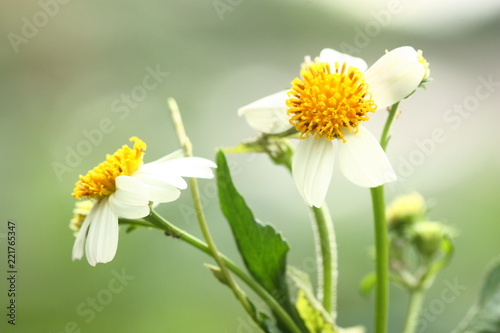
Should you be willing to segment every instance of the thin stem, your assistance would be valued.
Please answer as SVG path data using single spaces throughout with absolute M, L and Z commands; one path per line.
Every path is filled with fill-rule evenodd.
M 389 298 L 389 251 L 387 231 L 387 225 L 385 213 L 384 185 L 370 189 L 372 198 L 375 230 L 376 264 L 376 273 L 377 277 L 376 288 L 375 313 L 375 333 L 385 333 L 387 330 Z M 385 150 L 388 144 L 390 137 L 389 133 L 391 125 L 395 117 L 400 102 L 393 104 L 390 110 L 389 115 L 386 121 L 380 141 L 381 147 Z
M 392 106 L 389 112 L 389 115 L 386 121 L 381 138 L 380 142 L 381 146 L 385 151 L 390 139 L 389 131 L 398 109 L 399 105 L 400 102 L 398 102 L 393 105 Z
M 226 267 L 237 276 L 254 291 L 287 326 L 292 333 L 301 333 L 301 331 L 293 320 L 285 310 L 281 306 L 272 295 L 268 293 L 265 289 L 241 269 L 225 255 L 218 253 L 218 255 L 223 261 Z M 152 223 L 155 228 L 162 230 L 183 241 L 203 252 L 213 257 L 213 253 L 207 244 L 194 236 L 170 223 L 157 214 L 154 210 L 151 210 L 151 214 L 144 219 Z
M 424 290 L 421 288 L 417 288 L 410 291 L 410 299 L 406 318 L 403 333 L 414 333 L 417 326 L 418 320 L 422 306 L 424 297 Z
M 195 210 L 201 231 L 211 253 L 218 265 L 224 278 L 236 297 L 245 309 L 258 324 L 258 320 L 256 317 L 255 310 L 245 294 L 236 283 L 229 272 L 223 260 L 219 255 L 219 253 L 215 243 L 212 237 L 204 214 L 199 191 L 198 183 L 196 178 L 190 178 L 190 187 Z M 168 104 L 179 141 L 183 149 L 185 156 L 189 157 L 193 156 L 192 151 L 192 145 L 185 131 L 179 109 L 174 99 L 170 98 L 168 100 Z
M 389 253 L 387 232 L 385 210 L 384 189 L 382 185 L 371 189 L 375 228 L 376 265 L 376 274 L 377 278 L 376 285 L 375 314 L 375 333 L 385 333 L 387 330 L 389 295 Z
M 336 243 L 332 220 L 327 206 L 324 205 L 319 208 L 313 206 L 312 209 L 315 219 L 318 236 L 317 242 L 319 246 L 319 251 L 322 263 L 322 271 L 318 273 L 320 280 L 319 286 L 322 286 L 322 299 L 325 310 L 332 315 L 333 322 L 335 322 L 336 316 L 337 281 L 338 269 L 337 264 L 338 264 Z

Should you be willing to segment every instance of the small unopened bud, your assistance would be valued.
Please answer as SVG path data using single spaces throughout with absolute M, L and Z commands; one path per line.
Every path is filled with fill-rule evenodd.
M 438 252 L 441 246 L 443 240 L 448 234 L 447 228 L 439 222 L 424 221 L 414 224 L 412 230 L 412 238 L 415 245 L 419 253 L 427 257 L 431 257 Z
M 407 227 L 418 221 L 424 220 L 427 209 L 424 199 L 421 195 L 415 192 L 411 194 L 397 197 L 388 207 L 386 211 L 386 215 L 389 228 L 393 230 L 402 231 Z

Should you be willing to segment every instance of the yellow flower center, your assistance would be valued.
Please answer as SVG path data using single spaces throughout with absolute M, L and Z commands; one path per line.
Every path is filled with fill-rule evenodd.
M 90 171 L 84 176 L 80 175 L 79 179 L 76 183 L 72 196 L 78 198 L 85 197 L 89 199 L 93 198 L 98 200 L 115 192 L 116 188 L 115 180 L 117 176 L 124 175 L 130 176 L 139 169 L 142 164 L 143 150 L 146 150 L 146 144 L 141 140 L 136 137 L 131 137 L 130 141 L 134 142 L 133 149 L 124 144 L 121 149 L 117 150 L 114 154 L 106 156 L 106 160 Z
M 292 82 L 292 88 L 288 94 L 291 98 L 287 99 L 288 113 L 291 117 L 290 122 L 301 134 L 301 138 L 306 138 L 312 135 L 317 139 L 324 138 L 330 140 L 338 138 L 345 142 L 344 134 L 348 133 L 357 132 L 359 123 L 368 120 L 367 112 L 375 112 L 377 108 L 368 91 L 368 85 L 365 81 L 362 73 L 356 67 L 347 67 L 345 62 L 340 68 L 339 63 L 335 63 L 335 72 L 331 73 L 329 63 L 313 63 L 303 67 L 301 74 L 303 79 L 295 78 Z

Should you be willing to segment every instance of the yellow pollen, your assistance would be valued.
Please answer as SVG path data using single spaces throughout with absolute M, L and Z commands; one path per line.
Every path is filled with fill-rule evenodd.
M 106 156 L 106 160 L 90 171 L 84 176 L 80 175 L 79 179 L 76 183 L 72 196 L 78 198 L 85 197 L 89 199 L 93 198 L 98 200 L 115 192 L 116 189 L 115 180 L 117 176 L 124 175 L 130 176 L 139 169 L 142 164 L 144 152 L 147 147 L 145 143 L 136 137 L 131 137 L 130 141 L 134 142 L 133 149 L 124 144 L 121 149 L 117 150 L 114 154 Z
M 429 64 L 423 56 L 423 52 L 422 50 L 418 50 L 417 53 L 417 58 L 420 63 L 424 66 L 424 76 L 422 80 L 424 80 L 428 78 L 430 74 Z
M 365 81 L 362 73 L 356 67 L 348 67 L 344 62 L 340 67 L 339 63 L 335 63 L 335 72 L 331 73 L 329 63 L 311 63 L 301 70 L 302 79 L 296 78 L 291 82 L 292 86 L 287 103 L 290 122 L 301 134 L 301 138 L 306 138 L 312 135 L 317 139 L 324 138 L 330 140 L 337 138 L 345 142 L 344 134 L 358 132 L 358 124 L 369 119 L 366 112 L 375 112 L 377 108 L 368 91 L 368 85 Z

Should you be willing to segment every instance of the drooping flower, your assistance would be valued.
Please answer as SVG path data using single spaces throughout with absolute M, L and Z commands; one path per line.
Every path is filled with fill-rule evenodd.
M 363 187 L 376 187 L 395 180 L 396 176 L 385 153 L 376 139 L 361 123 L 369 119 L 368 114 L 392 105 L 405 98 L 415 90 L 429 72 L 421 53 L 407 46 L 395 49 L 385 54 L 368 69 L 364 60 L 329 49 L 323 50 L 313 63 L 307 58 L 302 66 L 301 77 L 293 79 L 291 89 L 268 96 L 239 109 L 237 113 L 245 117 L 251 127 L 261 132 L 274 134 L 282 132 L 294 126 L 301 136 L 292 163 L 292 174 L 299 192 L 309 205 L 320 207 L 324 201 L 331 179 L 335 155 L 334 141 L 338 142 L 338 155 L 341 172 L 352 182 Z
M 73 260 L 82 258 L 84 251 L 90 265 L 94 266 L 98 263 L 106 263 L 112 260 L 116 253 L 118 242 L 118 217 L 130 219 L 138 219 L 147 216 L 150 212 L 149 202 L 162 203 L 174 201 L 180 196 L 180 189 L 185 189 L 188 185 L 182 177 L 212 178 L 213 174 L 211 169 L 216 167 L 215 163 L 204 158 L 192 157 L 183 157 L 182 152 L 177 151 L 151 163 L 143 164 L 143 157 L 146 144 L 135 136 L 129 140 L 135 143 L 132 149 L 126 145 L 111 155 L 107 155 L 106 160 L 80 178 L 76 183 L 72 195 L 78 199 L 83 198 L 94 200 L 94 204 L 83 221 L 74 244 L 72 256 Z

